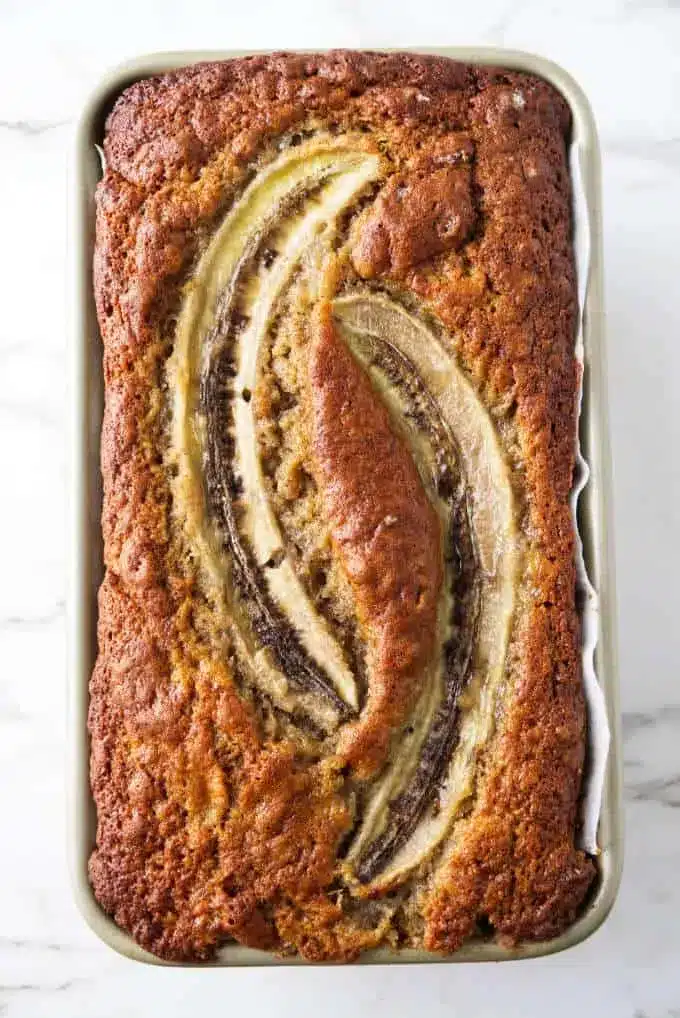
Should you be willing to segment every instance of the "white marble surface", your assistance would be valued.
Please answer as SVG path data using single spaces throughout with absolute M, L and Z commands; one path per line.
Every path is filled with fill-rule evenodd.
M 680 234 L 680 11 L 677 0 L 616 0 L 564 4 L 543 0 L 492 0 L 486 4 L 387 0 L 273 0 L 230 5 L 221 0 L 97 3 L 0 0 L 0 273 L 3 311 L 0 326 L 0 428 L 4 469 L 0 513 L 0 779 L 0 1015 L 12 1018 L 91 1018 L 220 1011 L 258 1015 L 451 1015 L 572 1018 L 680 1018 L 680 628 L 675 617 L 680 493 L 680 323 L 678 238 Z M 592 100 L 601 133 L 604 161 L 605 242 L 620 604 L 622 701 L 624 710 L 627 847 L 623 888 L 610 920 L 590 941 L 560 957 L 515 965 L 321 971 L 186 971 L 150 969 L 124 961 L 99 943 L 83 924 L 72 901 L 67 874 L 64 795 L 65 717 L 65 415 L 67 214 L 66 165 L 74 116 L 105 68 L 139 52 L 182 48 L 496 43 L 540 52 L 561 63 L 577 77 Z

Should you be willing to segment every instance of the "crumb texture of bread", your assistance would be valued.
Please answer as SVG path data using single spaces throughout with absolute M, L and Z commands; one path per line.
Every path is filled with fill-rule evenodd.
M 104 176 L 96 191 L 95 298 L 104 351 L 105 406 L 101 437 L 104 573 L 98 601 L 98 655 L 90 683 L 91 784 L 97 810 L 97 835 L 88 873 L 98 902 L 140 945 L 166 960 L 210 960 L 229 942 L 314 961 L 351 961 L 374 947 L 449 953 L 482 934 L 508 945 L 558 936 L 579 916 L 596 876 L 595 865 L 575 845 L 586 727 L 575 589 L 575 534 L 569 501 L 575 453 L 577 372 L 574 351 L 577 305 L 568 166 L 570 110 L 554 88 L 531 75 L 428 56 L 334 51 L 322 54 L 275 54 L 200 64 L 133 84 L 118 97 L 106 124 Z

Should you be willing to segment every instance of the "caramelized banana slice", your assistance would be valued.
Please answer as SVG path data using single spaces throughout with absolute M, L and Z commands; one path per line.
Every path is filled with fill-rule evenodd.
M 312 411 L 312 444 L 318 477 L 335 550 L 351 586 L 366 652 L 367 694 L 360 716 L 341 731 L 336 751 L 349 766 L 353 777 L 364 781 L 374 777 L 385 765 L 393 737 L 407 722 L 437 650 L 437 614 L 443 575 L 441 526 L 408 447 L 392 425 L 388 411 L 332 321 L 330 305 L 324 301 L 317 310 L 309 365 Z
M 409 436 L 414 458 L 430 476 L 431 495 L 441 514 L 448 517 L 454 555 L 453 579 L 444 585 L 450 599 L 440 613 L 443 654 L 437 682 L 430 682 L 414 712 L 415 723 L 398 745 L 385 775 L 375 784 L 347 859 L 347 876 L 371 890 L 398 883 L 431 854 L 450 829 L 460 805 L 471 792 L 476 754 L 491 734 L 498 688 L 502 678 L 519 572 L 520 555 L 510 474 L 493 423 L 466 377 L 434 333 L 419 318 L 385 295 L 364 292 L 335 299 L 332 313 L 353 353 L 369 368 L 380 393 Z M 458 454 L 465 501 L 451 496 L 451 476 Z M 460 693 L 467 684 L 465 707 L 460 702 Z
M 190 546 L 197 555 L 206 580 L 219 597 L 231 596 L 244 621 L 236 638 L 249 661 L 254 678 L 283 709 L 302 708 L 327 730 L 358 708 L 356 684 L 341 649 L 325 620 L 316 610 L 287 557 L 283 537 L 266 495 L 258 447 L 253 404 L 248 397 L 255 387 L 259 354 L 279 299 L 321 231 L 331 232 L 340 213 L 376 178 L 380 170 L 380 157 L 353 145 L 351 139 L 318 138 L 285 153 L 257 175 L 227 217 L 202 258 L 189 287 L 178 325 L 169 376 L 173 397 L 172 452 L 177 471 L 173 496 Z M 277 246 L 274 260 L 258 257 L 274 234 Z

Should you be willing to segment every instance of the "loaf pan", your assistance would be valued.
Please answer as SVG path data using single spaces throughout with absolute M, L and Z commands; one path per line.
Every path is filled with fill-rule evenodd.
M 70 443 L 70 566 L 68 608 L 69 754 L 69 816 L 70 864 L 76 901 L 88 925 L 105 943 L 126 957 L 154 964 L 167 964 L 139 947 L 128 934 L 119 929 L 96 901 L 88 880 L 87 863 L 95 842 L 96 816 L 89 785 L 88 684 L 96 653 L 97 592 L 103 571 L 100 524 L 101 490 L 99 443 L 103 401 L 102 352 L 93 296 L 94 190 L 102 172 L 97 148 L 103 141 L 105 119 L 118 95 L 132 82 L 192 63 L 249 55 L 252 51 L 225 50 L 148 55 L 125 64 L 106 76 L 88 102 L 77 125 L 70 191 L 72 232 Z M 611 740 L 598 833 L 600 875 L 594 894 L 578 920 L 560 936 L 549 941 L 504 948 L 494 943 L 471 941 L 450 957 L 434 956 L 423 951 L 372 951 L 363 956 L 359 964 L 514 960 L 552 954 L 582 942 L 600 926 L 611 909 L 619 886 L 623 854 L 620 733 L 616 647 L 616 609 L 611 492 L 612 484 L 608 422 L 601 224 L 601 182 L 599 148 L 592 110 L 577 83 L 558 66 L 536 55 L 493 48 L 417 48 L 413 51 L 437 54 L 461 61 L 526 71 L 549 81 L 566 99 L 573 115 L 573 140 L 578 143 L 591 238 L 591 255 L 584 311 L 584 383 L 580 430 L 581 448 L 592 472 L 579 503 L 579 522 L 587 571 L 600 599 L 601 623 L 594 664 L 606 698 Z M 240 966 L 305 964 L 236 945 L 226 945 L 212 965 Z

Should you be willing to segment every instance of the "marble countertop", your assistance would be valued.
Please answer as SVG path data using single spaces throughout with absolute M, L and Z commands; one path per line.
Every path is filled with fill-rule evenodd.
M 607 0 L 561 4 L 544 0 L 490 0 L 485 4 L 386 0 L 268 0 L 231 6 L 217 0 L 122 0 L 110 7 L 73 0 L 0 1 L 0 265 L 3 311 L 0 327 L 0 425 L 6 475 L 0 507 L 0 817 L 0 1015 L 10 1018 L 109 1018 L 161 1014 L 168 1018 L 223 1006 L 252 1015 L 394 1016 L 467 1014 L 476 1018 L 573 1018 L 680 1018 L 680 684 L 680 628 L 675 617 L 680 519 L 680 323 L 678 239 L 680 235 L 680 11 L 676 0 Z M 625 768 L 626 862 L 620 897 L 608 922 L 589 941 L 561 956 L 518 964 L 387 969 L 210 971 L 153 969 L 127 962 L 96 941 L 76 911 L 67 877 L 64 791 L 65 723 L 65 450 L 67 335 L 67 163 L 76 113 L 104 70 L 129 56 L 163 49 L 408 44 L 500 44 L 540 52 L 568 68 L 590 97 L 600 129 L 603 152 L 606 292 L 614 462 Z

